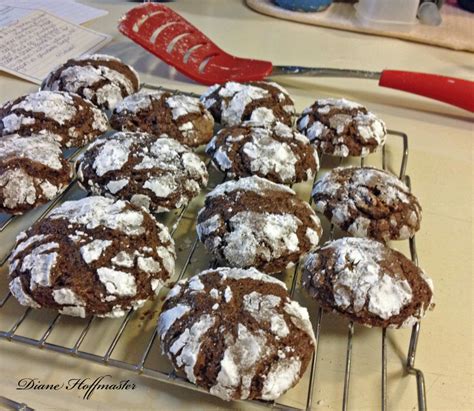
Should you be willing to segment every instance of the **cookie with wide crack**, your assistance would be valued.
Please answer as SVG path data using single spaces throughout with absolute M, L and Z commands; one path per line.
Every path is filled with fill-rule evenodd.
M 322 230 L 319 219 L 309 205 L 297 197 L 294 191 L 287 187 L 253 175 L 236 181 L 229 181 L 219 185 L 206 196 L 205 205 L 198 214 L 197 231 L 199 239 L 214 256 L 225 264 L 242 268 L 254 267 L 267 273 L 278 273 L 296 264 L 302 256 L 316 248 L 322 234 Z
M 216 121 L 220 123 L 224 126 L 229 126 L 238 125 L 245 121 L 251 121 L 262 124 L 270 124 L 279 121 L 291 127 L 293 124 L 295 113 L 295 109 L 294 102 L 285 89 L 276 83 L 272 82 L 259 81 L 244 83 L 239 83 L 231 81 L 221 85 L 217 84 L 212 86 L 202 95 L 201 100 L 214 117 Z
M 198 98 L 162 91 L 143 91 L 125 98 L 115 109 L 111 119 L 111 124 L 114 129 L 125 131 L 138 131 L 150 133 L 159 136 L 165 134 L 185 145 L 195 147 L 208 143 L 212 137 L 214 128 L 214 119 Z
M 384 241 L 409 239 L 419 230 L 422 216 L 422 209 L 417 199 L 403 182 L 389 172 L 371 167 L 340 167 L 332 170 L 315 183 L 312 194 L 317 211 L 323 213 L 331 222 L 352 235 L 358 237 L 367 237 Z
M 104 113 L 88 101 L 73 93 L 45 91 L 40 91 L 22 96 L 7 102 L 0 109 L 0 135 L 17 134 L 23 136 L 46 134 L 52 136 L 63 148 L 78 147 L 85 145 L 108 130 L 108 120 Z
M 33 224 L 27 231 L 20 234 L 9 259 L 10 291 L 22 305 L 38 308 L 48 308 L 57 310 L 63 314 L 82 317 L 93 315 L 101 317 L 122 317 L 128 310 L 139 308 L 149 299 L 154 297 L 174 272 L 175 254 L 174 243 L 166 227 L 160 224 L 147 212 L 121 200 L 116 201 L 103 197 L 93 196 L 75 201 L 69 201 L 56 208 L 45 218 Z
M 291 299 L 284 283 L 254 269 L 219 268 L 206 271 L 176 284 L 169 293 L 159 318 L 158 333 L 161 339 L 163 352 L 170 358 L 176 370 L 184 372 L 189 381 L 225 400 L 238 399 L 253 399 L 274 400 L 296 384 L 303 375 L 314 351 L 315 339 L 307 310 Z
M 44 80 L 41 85 L 42 90 L 62 91 L 73 92 L 90 101 L 98 107 L 104 110 L 113 110 L 118 103 L 125 97 L 138 91 L 140 84 L 139 76 L 134 69 L 117 58 L 109 55 L 99 54 L 93 54 L 71 59 L 53 70 Z
M 61 149 L 51 134 L 34 134 L 27 137 L 22 137 L 14 134 L 0 138 L 0 211 L 12 214 L 22 214 L 53 199 L 65 189 L 72 179 L 72 168 L 69 163 L 64 157 Z
M 363 157 L 375 151 L 385 143 L 387 133 L 385 123 L 379 118 L 360 104 L 344 99 L 317 99 L 313 105 L 305 109 L 297 121 L 297 129 L 308 137 L 321 153 L 329 155 L 346 157 L 351 156 L 359 156 Z
M 207 146 L 206 153 L 210 155 L 215 166 L 231 178 L 237 178 L 255 175 L 265 178 L 277 183 L 290 184 L 311 180 L 319 168 L 319 160 L 317 152 L 306 137 L 280 122 L 266 127 L 248 122 L 237 126 L 226 127 L 220 130 Z
M 303 285 L 312 297 L 318 301 L 325 309 L 333 310 L 358 323 L 368 326 L 399 328 L 412 326 L 421 320 L 427 311 L 433 308 L 433 283 L 422 270 L 400 253 L 375 240 L 359 238 L 343 238 L 327 243 L 308 257 L 303 270 Z
M 155 213 L 164 212 L 187 205 L 190 200 L 199 194 L 202 188 L 206 186 L 208 179 L 207 167 L 195 153 L 175 140 L 164 136 L 159 138 L 146 133 L 118 132 L 112 135 L 98 139 L 92 143 L 76 162 L 77 175 L 79 183 L 89 192 L 109 197 L 127 200 L 136 205 Z

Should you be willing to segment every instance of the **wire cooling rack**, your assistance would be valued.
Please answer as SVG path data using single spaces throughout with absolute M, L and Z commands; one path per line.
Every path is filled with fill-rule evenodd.
M 18 233 L 49 214 L 52 209 L 66 200 L 82 198 L 87 194 L 80 190 L 74 180 L 60 196 L 48 204 L 20 217 L 0 216 L 0 258 L 1 272 L 0 289 L 6 292 L 0 300 L 0 339 L 20 343 L 121 369 L 188 389 L 205 392 L 174 372 L 166 358 L 160 352 L 156 322 L 166 290 L 158 298 L 136 311 L 130 310 L 122 319 L 102 319 L 93 317 L 82 319 L 65 316 L 49 310 L 35 310 L 20 306 L 8 291 L 8 258 L 14 244 L 14 238 Z M 206 162 L 210 176 L 208 188 L 187 206 L 173 212 L 158 216 L 159 220 L 168 226 L 176 244 L 178 256 L 174 281 L 191 276 L 204 269 L 215 265 L 198 241 L 195 231 L 196 215 L 203 203 L 205 194 L 226 178 L 209 166 L 211 162 L 199 153 Z M 310 310 L 316 338 L 315 352 L 305 374 L 299 384 L 277 401 L 250 401 L 265 407 L 289 410 L 312 409 L 315 387 L 318 383 L 316 376 L 320 354 L 321 338 L 324 334 L 323 319 L 327 314 L 315 304 Z M 404 368 L 406 373 L 415 375 L 418 405 L 419 410 L 426 411 L 426 396 L 423 372 L 415 367 L 415 356 L 421 324 L 416 324 L 411 331 Z M 374 353 L 372 361 L 380 363 L 380 404 L 371 407 L 388 410 L 387 329 L 372 329 L 371 333 L 380 333 L 380 350 L 378 356 Z M 354 322 L 348 322 L 347 340 L 341 397 L 341 406 L 344 411 L 349 409 L 349 405 L 355 329 Z M 398 176 L 411 187 L 410 179 L 406 172 L 408 157 L 408 138 L 405 133 L 389 130 L 388 143 L 397 145 L 400 161 Z M 291 296 L 305 305 L 310 304 L 301 293 L 301 269 L 297 266 L 278 277 L 287 284 Z M 378 167 L 388 170 L 392 161 L 385 145 L 380 153 L 371 154 L 367 159 L 376 160 Z M 326 169 L 347 164 L 346 159 L 322 156 L 320 174 Z M 300 183 L 293 187 L 300 197 L 310 201 L 311 183 Z M 325 240 L 342 235 L 322 218 L 325 228 Z M 418 264 L 415 237 L 408 241 L 412 262 Z M 144 84 L 142 88 L 167 90 L 192 96 L 196 94 Z M 73 162 L 81 150 L 68 153 L 69 160 Z M 359 164 L 364 165 L 365 160 L 361 159 Z

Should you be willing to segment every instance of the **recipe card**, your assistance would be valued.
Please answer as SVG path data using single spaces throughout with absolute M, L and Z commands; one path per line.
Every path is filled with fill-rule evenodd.
M 19 18 L 15 18 L 18 14 L 18 8 L 7 7 L 0 10 L 0 19 L 10 23 L 0 28 L 0 70 L 7 72 L 35 83 L 39 85 L 49 72 L 54 68 L 72 58 L 95 52 L 111 40 L 110 36 L 71 23 L 44 11 L 33 11 Z
M 108 11 L 89 6 L 72 0 L 0 0 L 0 11 L 3 5 L 18 8 L 27 12 L 32 10 L 39 10 L 51 13 L 61 18 L 76 24 L 81 24 L 94 19 L 108 14 Z

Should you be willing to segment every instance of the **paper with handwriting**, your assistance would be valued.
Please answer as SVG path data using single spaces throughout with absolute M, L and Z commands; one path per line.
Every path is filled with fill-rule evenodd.
M 12 18 L 8 25 L 0 28 L 0 69 L 9 73 L 39 84 L 53 68 L 67 61 L 68 59 L 95 52 L 111 40 L 110 36 L 73 24 L 53 15 L 43 11 L 34 11 L 16 20 Z M 9 16 L 7 11 L 0 9 L 0 20 L 8 21 Z M 11 8 L 12 16 L 15 12 L 15 8 Z
M 17 12 L 18 13 L 24 8 L 23 14 L 28 14 L 32 9 L 46 11 L 73 23 L 77 24 L 81 24 L 94 19 L 108 14 L 107 10 L 100 9 L 93 7 L 71 0 L 0 0 L 0 7 L 5 6 L 20 8 Z M 0 28 L 2 25 L 0 21 Z

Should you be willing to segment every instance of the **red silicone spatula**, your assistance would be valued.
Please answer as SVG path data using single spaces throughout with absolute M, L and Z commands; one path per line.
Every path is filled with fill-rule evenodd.
M 431 74 L 390 70 L 379 72 L 324 68 L 316 68 L 293 66 L 273 66 L 272 62 L 235 57 L 221 49 L 199 30 L 178 14 L 164 5 L 153 3 L 145 3 L 130 10 L 122 19 L 118 27 L 122 33 L 183 74 L 200 83 L 208 85 L 230 81 L 241 82 L 264 79 L 270 76 L 283 75 L 296 75 L 377 79 L 380 86 L 406 91 L 437 100 L 474 112 L 474 82 L 460 79 Z

